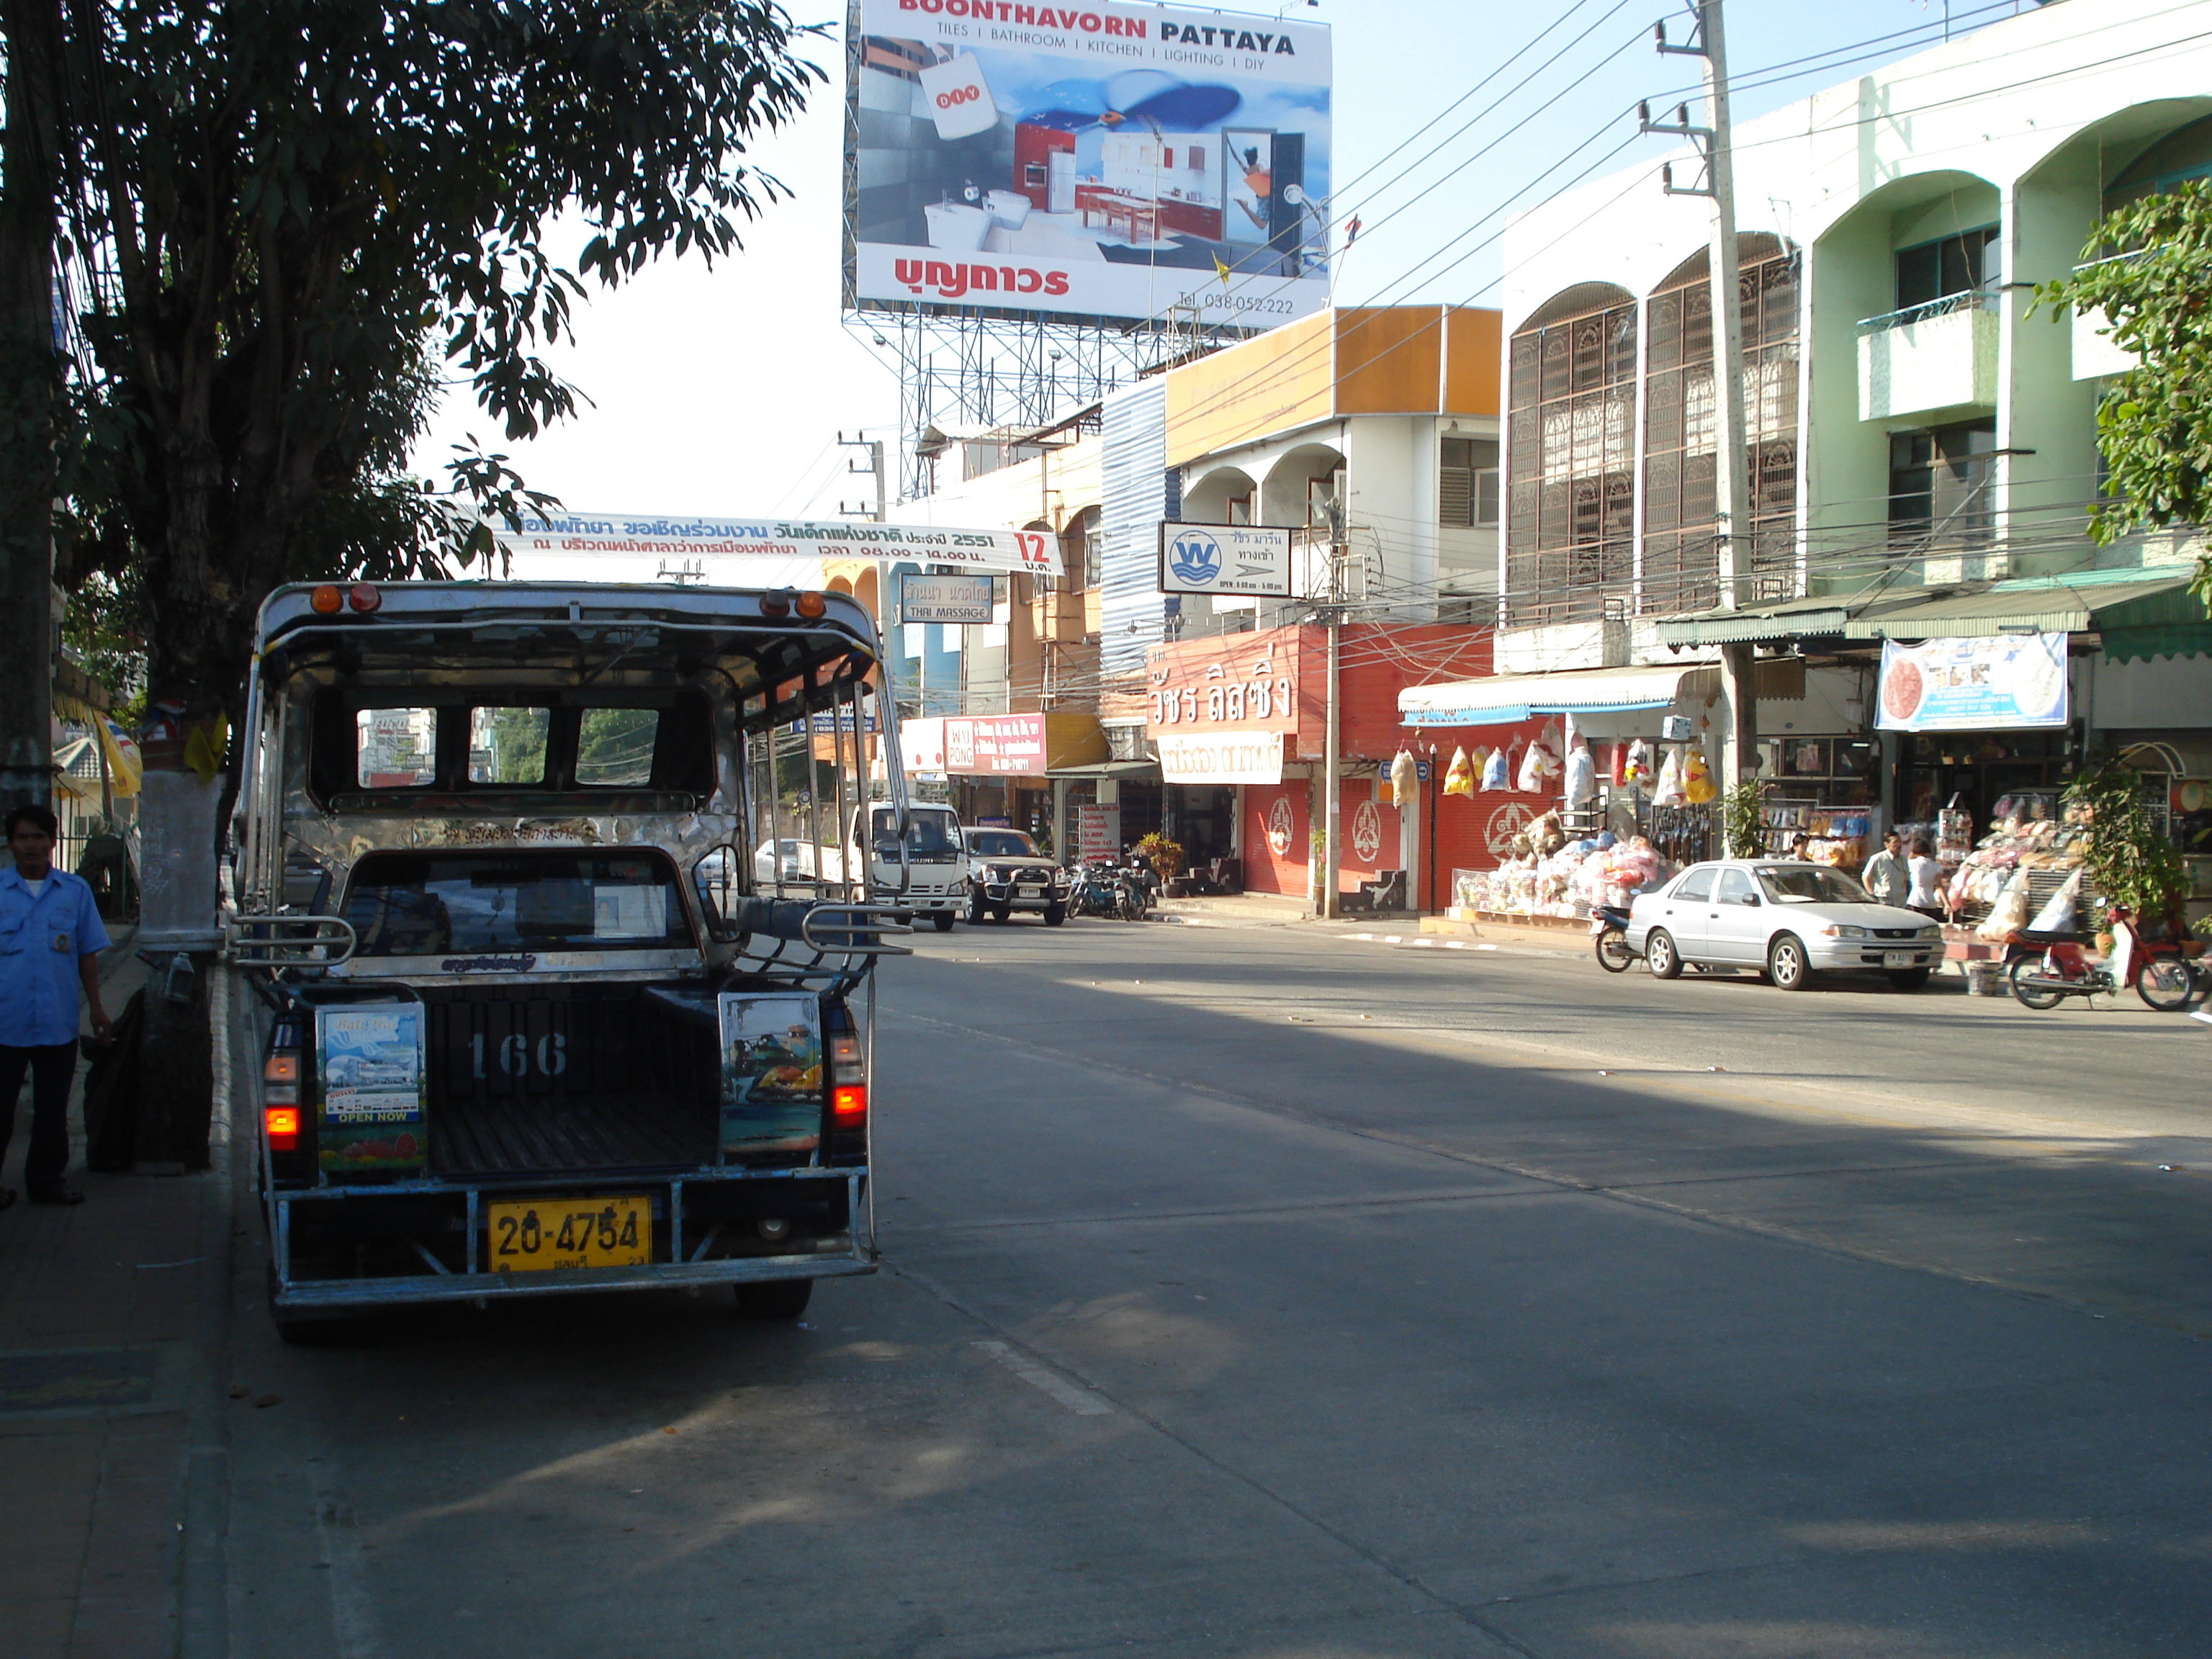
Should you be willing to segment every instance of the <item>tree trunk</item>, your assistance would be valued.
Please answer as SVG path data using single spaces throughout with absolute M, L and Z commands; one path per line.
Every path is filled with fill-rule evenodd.
M 58 16 L 43 0 L 0 0 L 0 23 L 7 35 L 6 127 L 0 144 L 0 805 L 50 801 L 52 788 L 51 697 L 56 635 L 52 593 L 54 449 L 61 382 L 52 303 L 58 161 Z

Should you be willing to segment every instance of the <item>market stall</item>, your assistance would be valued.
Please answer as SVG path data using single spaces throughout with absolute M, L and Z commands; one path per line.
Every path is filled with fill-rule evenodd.
M 1640 835 L 1623 840 L 1608 832 L 1568 840 L 1557 810 L 1541 814 L 1517 836 L 1512 849 L 1496 869 L 1453 871 L 1454 913 L 1472 921 L 1480 917 L 1585 919 L 1595 905 L 1626 907 L 1637 893 L 1648 890 L 1671 877 L 1675 868 Z

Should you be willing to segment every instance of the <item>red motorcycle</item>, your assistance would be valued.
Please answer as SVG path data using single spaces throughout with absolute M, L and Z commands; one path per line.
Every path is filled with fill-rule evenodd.
M 2084 948 L 2091 941 L 2088 934 L 2019 929 L 2007 939 L 2008 978 L 2014 998 L 2027 1008 L 2047 1011 L 2070 997 L 2118 993 L 2119 988 L 2110 969 L 2088 963 Z M 2147 938 L 2125 906 L 2112 906 L 2108 914 L 2116 933 L 2125 933 L 2132 942 L 2130 981 L 2144 1004 L 2159 1012 L 2180 1012 L 2212 990 L 2212 978 L 2198 961 L 2203 945 L 2170 926 Z

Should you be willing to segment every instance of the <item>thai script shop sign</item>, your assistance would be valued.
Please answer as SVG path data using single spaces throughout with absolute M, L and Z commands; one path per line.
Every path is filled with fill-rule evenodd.
M 1163 777 L 1168 782 L 1276 785 L 1282 781 L 1283 738 L 1279 732 L 1161 732 L 1156 739 Z
M 1163 592 L 1287 598 L 1291 593 L 1291 531 L 1285 527 L 1188 525 L 1167 521 L 1159 527 L 1158 588 Z
M 1057 538 L 1044 532 L 769 518 L 672 518 L 617 513 L 576 513 L 526 519 L 520 532 L 495 524 L 494 536 L 502 548 L 514 553 L 860 559 L 1054 575 L 1062 574 Z
M 2068 635 L 2060 633 L 1927 640 L 1916 646 L 1885 641 L 1879 683 L 1878 727 L 1909 732 L 2065 726 L 2069 720 Z
M 989 576 L 926 576 L 909 574 L 901 580 L 899 605 L 900 620 L 906 623 L 990 623 L 994 621 L 994 585 Z

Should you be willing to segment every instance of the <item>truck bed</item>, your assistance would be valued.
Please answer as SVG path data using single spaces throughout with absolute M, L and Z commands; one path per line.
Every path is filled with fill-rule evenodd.
M 712 996 L 701 988 L 686 986 L 580 984 L 518 987 L 465 984 L 423 991 L 428 1011 L 428 1141 L 432 1172 L 447 1178 L 518 1177 L 580 1171 L 599 1176 L 696 1168 L 716 1159 L 719 1127 L 719 1062 Z

